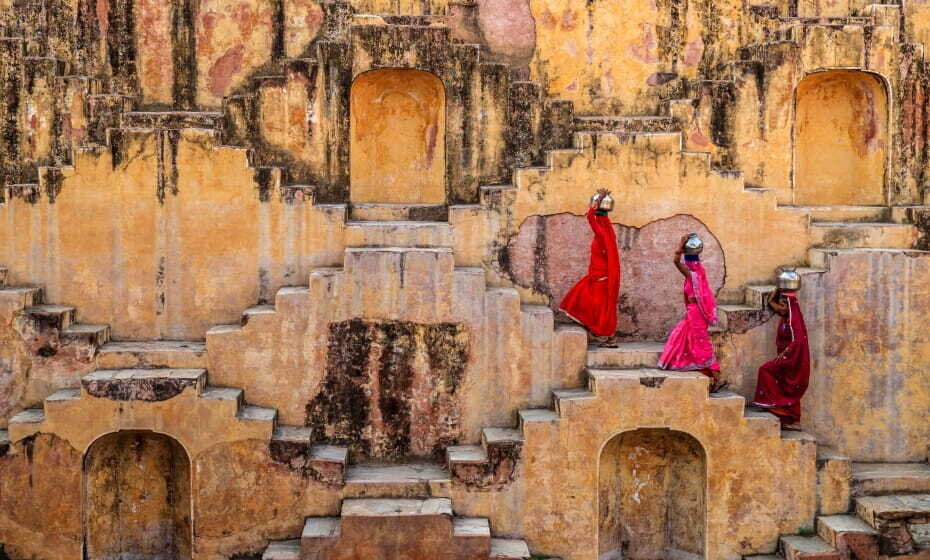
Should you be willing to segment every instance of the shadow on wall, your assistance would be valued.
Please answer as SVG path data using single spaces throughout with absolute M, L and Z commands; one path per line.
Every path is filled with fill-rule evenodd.
M 723 286 L 725 278 L 725 256 L 720 243 L 701 221 L 689 215 L 676 215 L 638 228 L 615 224 L 621 257 L 621 293 L 618 305 L 618 327 L 621 337 L 632 340 L 662 340 L 683 314 L 682 277 L 672 263 L 673 252 L 682 235 L 695 231 L 706 243 L 702 258 L 707 269 L 710 283 L 715 292 Z M 558 311 L 558 305 L 571 287 L 586 274 L 593 235 L 585 217 L 568 214 L 532 216 L 525 220 L 517 234 L 508 243 L 509 272 L 514 282 L 548 296 L 558 321 L 572 322 L 565 314 Z

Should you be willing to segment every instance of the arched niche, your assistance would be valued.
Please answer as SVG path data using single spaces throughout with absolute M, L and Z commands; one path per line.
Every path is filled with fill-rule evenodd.
M 794 200 L 797 205 L 881 205 L 885 203 L 884 185 L 886 161 L 889 142 L 888 129 L 888 101 L 885 84 L 879 76 L 867 72 L 852 70 L 831 70 L 808 75 L 798 85 L 795 96 L 796 118 L 794 129 Z
M 89 560 L 106 560 L 126 558 L 137 560 L 189 560 L 192 556 L 191 485 L 191 469 L 189 455 L 176 440 L 164 435 L 147 431 L 119 431 L 102 436 L 89 447 L 84 458 L 84 524 L 85 558 Z
M 410 69 L 383 69 L 369 71 L 358 76 L 352 85 L 350 99 L 350 201 L 357 203 L 409 203 L 444 204 L 446 200 L 445 172 L 446 168 L 445 132 L 446 124 L 446 97 L 442 81 L 432 73 Z
M 599 560 L 645 560 L 668 559 L 678 560 L 703 558 L 705 553 L 706 515 L 706 457 L 702 446 L 695 438 L 685 433 L 666 429 L 638 429 L 616 435 L 603 447 L 600 455 L 598 489 L 599 531 Z

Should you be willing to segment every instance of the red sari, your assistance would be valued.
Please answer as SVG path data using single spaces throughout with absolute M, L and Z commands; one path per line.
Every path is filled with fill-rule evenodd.
M 559 307 L 574 320 L 585 326 L 596 336 L 614 336 L 617 328 L 617 305 L 621 275 L 619 253 L 617 246 L 616 234 L 608 216 L 604 215 L 596 215 L 596 208 L 590 208 L 586 216 L 595 236 L 592 242 L 588 273 L 566 294 Z
M 784 292 L 789 305 L 788 317 L 782 317 L 777 329 L 776 342 L 778 357 L 759 368 L 757 386 L 753 404 L 766 408 L 779 417 L 783 424 L 798 423 L 801 417 L 801 399 L 808 387 L 810 375 L 810 357 L 807 331 L 795 292 Z

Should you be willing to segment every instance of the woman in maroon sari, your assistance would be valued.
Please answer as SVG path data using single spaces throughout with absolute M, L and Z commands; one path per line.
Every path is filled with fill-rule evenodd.
M 592 242 L 588 272 L 564 297 L 559 308 L 575 321 L 586 327 L 596 341 L 603 347 L 616 347 L 615 337 L 617 326 L 617 306 L 620 282 L 620 263 L 616 235 L 608 214 L 614 205 L 607 189 L 600 189 L 592 199 L 586 216 L 595 237 Z
M 801 417 L 801 399 L 808 387 L 810 375 L 810 360 L 808 336 L 804 320 L 797 297 L 797 291 L 800 287 L 800 276 L 793 270 L 787 269 L 780 272 L 777 281 L 778 289 L 768 305 L 781 316 L 776 335 L 776 348 L 779 356 L 760 367 L 755 395 L 753 404 L 764 408 L 779 417 L 784 427 L 791 427 L 799 422 Z

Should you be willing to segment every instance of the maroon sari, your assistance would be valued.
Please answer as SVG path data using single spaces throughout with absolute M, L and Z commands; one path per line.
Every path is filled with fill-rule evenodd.
M 808 336 L 803 316 L 795 292 L 784 292 L 789 308 L 788 316 L 781 319 L 776 336 L 776 346 L 779 356 L 759 368 L 757 386 L 753 404 L 766 408 L 779 417 L 783 424 L 799 423 L 801 416 L 801 399 L 808 387 L 810 375 L 810 358 Z

